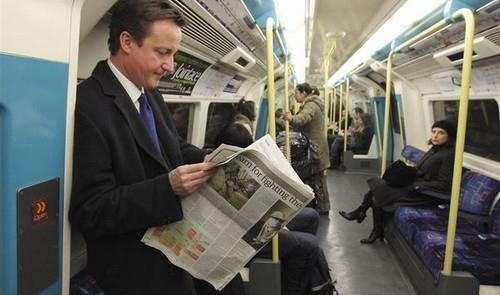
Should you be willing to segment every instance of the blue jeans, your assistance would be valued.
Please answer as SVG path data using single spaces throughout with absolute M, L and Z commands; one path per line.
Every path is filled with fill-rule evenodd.
M 340 164 L 341 153 L 342 153 L 344 142 L 344 137 L 337 136 L 334 140 L 331 146 L 330 151 L 330 168 L 335 168 L 339 166 Z

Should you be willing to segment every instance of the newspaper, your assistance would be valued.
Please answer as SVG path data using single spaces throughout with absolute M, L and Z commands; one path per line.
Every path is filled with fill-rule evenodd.
M 315 197 L 311 188 L 303 183 L 268 134 L 245 149 L 241 149 L 233 146 L 222 145 L 210 155 L 210 159 L 218 165 L 216 174 L 196 192 L 181 199 L 184 219 L 178 222 L 149 229 L 142 238 L 142 242 L 163 252 L 173 264 L 184 269 L 195 277 L 209 282 L 218 290 L 222 289 L 274 235 L 280 229 L 284 226 L 304 207 Z

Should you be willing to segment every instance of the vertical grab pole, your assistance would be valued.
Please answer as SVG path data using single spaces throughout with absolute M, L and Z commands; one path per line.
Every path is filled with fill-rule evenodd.
M 267 56 L 267 81 L 268 111 L 269 133 L 273 140 L 276 140 L 275 121 L 275 95 L 274 72 L 274 65 L 273 34 L 273 30 L 274 22 L 272 18 L 268 18 L 266 24 L 266 34 Z
M 266 24 L 266 36 L 267 58 L 267 83 L 268 111 L 269 133 L 273 140 L 276 140 L 275 123 L 275 95 L 274 72 L 274 61 L 273 38 L 273 30 L 274 22 L 272 18 L 268 18 Z M 278 239 L 278 235 L 274 235 L 272 242 L 272 258 L 273 262 L 279 262 Z
M 393 59 L 394 51 L 390 51 L 387 62 L 386 77 L 385 103 L 384 116 L 383 138 L 382 147 L 382 159 L 380 175 L 381 176 L 383 175 L 386 169 L 387 163 L 387 151 L 389 123 L 389 117 L 390 105 L 391 101 L 390 99 L 391 95 L 392 73 L 392 63 Z
M 333 90 L 333 105 L 331 113 L 331 116 L 333 125 L 335 125 L 336 121 L 336 103 L 336 97 L 337 89 L 336 86 Z
M 289 68 L 288 55 L 287 51 L 280 37 L 278 29 L 274 29 L 274 35 L 281 50 L 284 56 L 284 82 L 285 80 L 284 89 L 284 110 L 287 111 L 289 110 L 288 89 L 289 84 L 288 83 L 288 72 Z M 289 133 L 289 122 L 285 120 L 285 149 L 284 154 L 288 161 L 291 162 L 290 140 Z M 273 116 L 274 118 L 274 113 Z
M 329 110 L 330 105 L 329 96 L 329 89 L 327 85 L 328 79 L 328 66 L 329 66 L 327 61 L 325 61 L 324 82 L 324 113 L 323 111 L 324 117 L 324 134 L 325 138 L 327 136 L 327 132 L 329 120 L 329 116 L 328 115 L 330 111 Z
M 284 95 L 285 96 L 284 103 L 284 109 L 285 111 L 289 111 L 289 85 L 288 76 L 289 66 L 288 55 L 285 56 L 284 71 L 284 78 L 285 82 Z M 289 121 L 285 120 L 285 156 L 290 163 L 292 161 L 291 156 L 290 138 L 289 129 L 289 125 L 290 127 Z
M 448 226 L 444 265 L 443 273 L 447 275 L 451 275 L 452 267 L 455 237 L 460 188 L 461 184 L 463 156 L 467 121 L 468 110 L 469 90 L 472 62 L 473 44 L 473 40 L 475 28 L 475 22 L 473 12 L 468 9 L 461 9 L 453 14 L 454 21 L 462 16 L 465 22 L 465 38 L 464 57 L 462 69 L 462 74 L 460 98 L 457 131 L 453 176 Z
M 344 153 L 346 152 L 347 148 L 347 134 L 349 122 L 348 123 L 349 113 L 349 100 L 350 88 L 349 84 L 350 82 L 349 78 L 347 78 L 346 83 L 346 90 L 345 101 L 346 99 L 345 106 L 345 111 L 346 111 L 344 127 Z
M 376 101 L 374 99 L 374 108 L 375 118 L 376 126 L 378 134 L 377 143 L 378 141 L 378 153 L 381 154 L 382 152 L 381 137 L 380 139 L 381 133 L 379 123 L 379 117 L 377 105 Z
M 464 146 L 467 121 L 470 80 L 472 63 L 473 41 L 475 26 L 474 13 L 469 9 L 462 8 L 452 14 L 452 21 L 454 22 L 462 17 L 465 22 L 464 58 L 463 61 L 461 87 L 458 118 L 453 175 L 447 234 L 447 239 L 443 271 L 444 275 L 450 275 L 452 270 L 453 255 L 456 231 L 456 227 L 460 188 L 461 182 Z M 449 24 L 446 20 L 442 20 L 419 34 L 389 53 L 387 64 L 386 100 L 385 111 L 383 154 L 383 160 L 381 174 L 382 175 L 386 167 L 386 157 L 387 147 L 389 104 L 391 80 L 392 62 L 394 53 L 423 39 L 429 36 L 433 33 L 443 28 Z
M 343 84 L 340 84 L 339 102 L 338 123 L 338 131 L 339 133 L 342 129 L 341 123 L 342 119 L 342 98 L 344 93 L 343 88 Z

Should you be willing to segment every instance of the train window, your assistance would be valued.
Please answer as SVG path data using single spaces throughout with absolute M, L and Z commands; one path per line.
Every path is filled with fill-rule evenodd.
M 169 109 L 172 115 L 173 120 L 179 136 L 188 142 L 188 134 L 192 120 L 190 119 L 194 105 L 193 103 L 167 103 Z
M 500 149 L 497 148 L 500 146 L 500 130 L 499 109 L 497 101 L 493 99 L 484 99 L 480 100 L 470 100 L 469 105 L 465 147 L 466 152 L 500 162 Z M 448 119 L 456 124 L 458 119 L 458 101 L 432 101 L 435 120 Z
M 229 123 L 233 116 L 234 112 L 234 107 L 232 103 L 210 103 L 208 111 L 204 147 L 211 148 L 215 148 L 215 140 L 218 134 L 222 129 L 225 126 Z

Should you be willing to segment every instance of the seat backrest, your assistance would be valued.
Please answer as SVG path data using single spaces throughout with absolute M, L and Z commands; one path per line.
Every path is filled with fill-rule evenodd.
M 415 147 L 407 144 L 401 152 L 402 157 L 406 160 L 410 162 L 415 165 L 418 165 L 422 159 L 425 153 L 425 152 Z
M 488 216 L 493 202 L 493 201 L 500 190 L 500 181 L 494 179 L 468 170 L 463 176 L 461 186 L 459 208 L 463 211 L 474 214 Z

